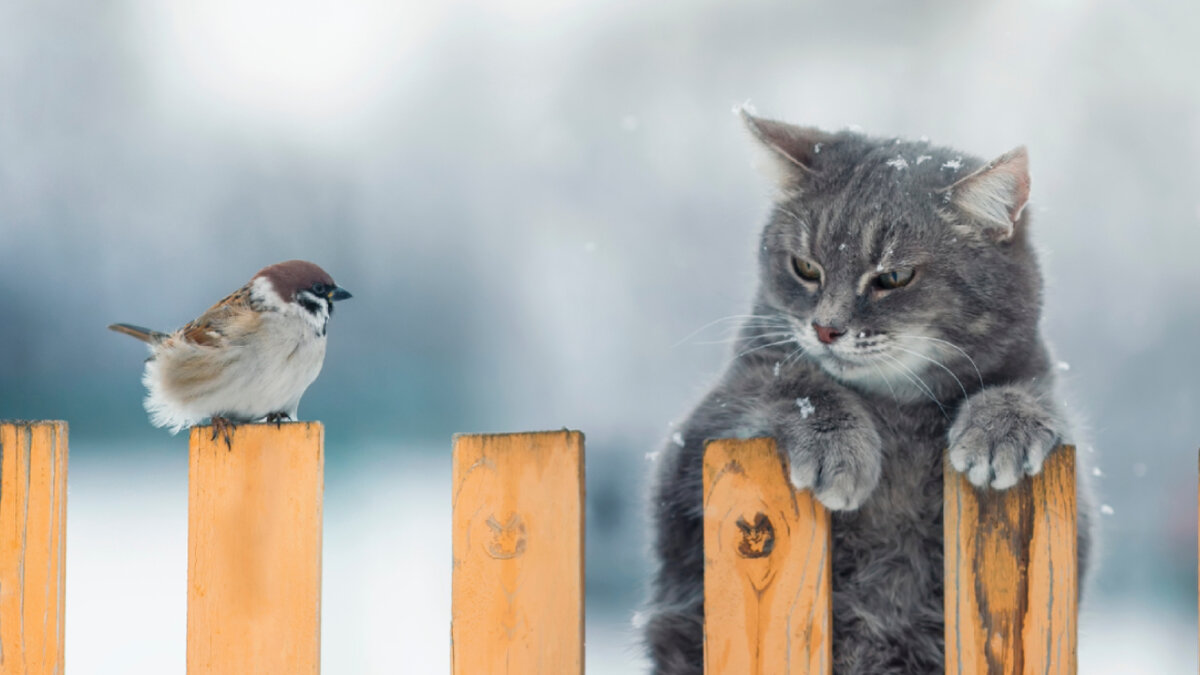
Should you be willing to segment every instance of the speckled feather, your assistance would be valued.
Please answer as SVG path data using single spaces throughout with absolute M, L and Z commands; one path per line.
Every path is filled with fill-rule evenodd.
M 337 290 L 334 280 L 316 265 L 303 261 L 289 261 L 264 268 L 246 284 L 170 335 L 125 324 L 110 327 L 149 343 L 151 351 L 142 380 L 147 388 L 146 408 L 153 424 L 177 431 L 217 415 L 232 421 L 250 421 L 281 413 L 296 418 L 300 397 L 320 372 L 325 352 L 326 328 L 334 298 L 313 293 L 316 283 Z

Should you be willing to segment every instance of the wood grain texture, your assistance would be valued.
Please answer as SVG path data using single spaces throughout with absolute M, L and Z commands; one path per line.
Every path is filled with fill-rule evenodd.
M 320 667 L 321 557 L 323 498 L 323 426 L 318 422 L 238 425 L 227 448 L 224 438 L 213 439 L 211 427 L 194 427 L 190 438 L 187 663 L 188 675 L 250 673 L 317 674 Z
M 1077 670 L 1077 545 L 1075 448 L 1065 445 L 1052 452 L 1041 473 L 1008 490 L 976 489 L 946 461 L 944 465 L 945 606 L 946 672 L 958 675 L 1043 674 L 1072 675 Z
M 0 675 L 46 675 L 63 673 L 64 663 L 65 548 L 68 450 L 68 424 L 61 421 L 33 421 L 29 422 L 0 422 Z
M 457 675 L 557 675 L 582 674 L 584 661 L 584 558 L 584 441 L 582 433 L 564 430 L 560 432 L 457 436 L 454 442 L 453 489 L 452 672 Z
M 706 447 L 703 466 L 705 573 L 705 674 L 714 675 L 828 674 L 832 672 L 831 581 L 831 540 L 829 512 L 806 491 L 795 491 L 789 481 L 786 461 L 777 451 L 773 439 L 713 440 Z

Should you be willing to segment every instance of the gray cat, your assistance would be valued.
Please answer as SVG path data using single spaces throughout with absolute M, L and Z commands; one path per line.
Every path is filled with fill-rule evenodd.
M 951 464 L 977 486 L 1004 489 L 1037 472 L 1055 445 L 1076 438 L 1054 391 L 1055 370 L 1038 330 L 1042 281 L 1029 237 L 1027 156 L 1021 147 L 990 163 L 930 143 L 871 138 L 851 132 L 831 133 L 743 115 L 778 168 L 780 195 L 761 237 L 759 286 L 751 316 L 743 322 L 732 364 L 661 455 L 653 496 L 657 566 L 645 636 L 656 674 L 675 675 L 702 673 L 703 606 L 702 449 L 707 438 L 771 436 L 789 459 L 793 485 L 811 490 L 833 513 L 834 672 L 840 674 L 918 674 L 943 672 L 942 454 L 948 446 Z M 1086 489 L 1080 489 L 1080 572 L 1089 554 L 1092 511 Z

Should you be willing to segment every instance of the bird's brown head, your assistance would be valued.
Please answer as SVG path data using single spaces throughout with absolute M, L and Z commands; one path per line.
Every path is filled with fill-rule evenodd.
M 329 274 L 316 264 L 301 260 L 291 260 L 267 266 L 256 274 L 254 278 L 265 277 L 284 302 L 297 302 L 314 314 L 323 304 L 331 314 L 333 302 L 350 298 L 351 294 L 337 285 Z

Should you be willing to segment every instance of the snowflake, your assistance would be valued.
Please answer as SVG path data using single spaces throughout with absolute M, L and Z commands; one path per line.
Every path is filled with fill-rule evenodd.
M 800 411 L 802 418 L 806 419 L 816 411 L 815 407 L 812 403 L 809 397 L 796 398 L 796 404 Z

